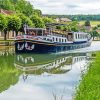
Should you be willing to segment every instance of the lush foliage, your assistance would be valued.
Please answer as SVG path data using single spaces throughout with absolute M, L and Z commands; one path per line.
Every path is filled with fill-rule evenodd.
M 31 3 L 25 0 L 0 0 L 0 9 L 11 10 L 13 11 L 22 13 L 26 15 L 26 16 L 30 16 L 31 15 L 33 11 L 33 6 L 30 4 Z
M 73 21 L 69 23 L 61 26 L 56 26 L 56 28 L 61 30 L 64 31 L 79 31 L 79 26 L 77 21 Z
M 15 10 L 14 5 L 13 6 L 11 1 L 14 1 L 12 0 L 0 0 L 0 9 L 13 10 Z
M 21 13 L 17 15 L 17 17 L 18 15 L 21 20 L 22 21 L 21 26 L 19 30 L 19 31 L 24 32 L 24 24 L 26 24 L 30 27 L 34 27 L 34 25 L 30 19 L 30 18 Z
M 83 15 L 79 14 L 81 15 L 43 15 L 46 16 L 54 18 L 66 18 L 66 17 L 74 21 L 77 19 L 78 21 L 85 20 L 98 21 L 100 21 L 100 14 L 96 15 Z
M 35 15 L 33 15 L 32 14 L 31 19 L 34 24 L 36 28 L 41 28 L 45 27 L 45 25 L 42 19 L 42 18 L 39 17 Z
M 78 91 L 77 89 L 77 93 L 75 99 L 76 100 L 99 100 L 100 96 L 100 76 L 99 78 L 100 72 L 100 60 L 99 62 L 100 58 L 100 52 L 98 52 L 97 51 L 96 56 L 94 63 L 93 61 L 89 68 L 88 73 L 87 71 L 86 75 L 84 75 L 81 82 Z
M 8 16 L 8 30 L 12 30 L 18 32 L 19 28 L 20 30 L 21 24 L 21 19 L 19 17 L 15 16 Z
M 6 15 L 0 14 L 0 31 L 4 31 L 5 35 L 4 36 L 5 41 L 6 39 L 7 31 L 13 31 L 13 34 L 15 30 L 16 33 L 20 32 L 24 32 L 24 24 L 26 24 L 30 27 L 33 27 L 44 28 L 46 23 L 53 22 L 53 20 L 47 17 L 43 18 L 45 17 L 42 18 L 42 14 L 41 10 L 37 9 L 34 9 L 32 4 L 30 4 L 30 2 L 26 0 L 0 0 L 0 9 L 9 10 L 7 11 L 12 11 L 12 14 L 10 15 Z
M 30 4 L 31 3 L 24 0 L 18 0 L 16 4 L 15 10 L 26 15 L 26 16 L 30 16 L 33 12 L 33 6 Z
M 1 14 L 0 15 L 0 30 L 3 31 L 7 26 L 7 21 L 5 16 Z
M 90 21 L 88 19 L 87 22 L 86 20 L 84 25 L 87 26 L 91 26 Z
M 45 24 L 52 23 L 53 23 L 53 19 L 52 18 L 44 17 L 42 18 Z
M 42 16 L 42 14 L 41 10 L 37 9 L 34 9 L 33 11 L 33 15 L 36 15 L 40 17 Z

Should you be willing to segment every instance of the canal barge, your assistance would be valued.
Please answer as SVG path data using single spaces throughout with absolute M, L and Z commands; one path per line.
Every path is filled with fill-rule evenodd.
M 15 41 L 15 52 L 18 53 L 44 53 L 59 52 L 71 50 L 87 47 L 91 45 L 92 38 L 91 38 L 90 34 L 82 32 L 63 32 L 63 33 L 60 31 L 56 29 L 49 28 L 47 27 L 46 29 L 40 28 L 25 28 L 25 34 L 16 36 Z

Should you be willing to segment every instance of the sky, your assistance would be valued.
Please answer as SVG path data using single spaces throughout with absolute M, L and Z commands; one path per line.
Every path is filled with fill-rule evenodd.
M 100 0 L 27 0 L 31 2 L 31 4 L 35 7 L 33 8 L 39 9 L 41 10 L 43 14 L 62 14 L 60 15 L 65 14 L 100 14 Z

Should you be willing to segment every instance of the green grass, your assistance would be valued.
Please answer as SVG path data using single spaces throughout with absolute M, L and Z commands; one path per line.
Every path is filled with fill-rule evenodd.
M 96 25 L 100 24 L 100 21 L 90 21 L 92 27 L 93 26 L 98 26 Z M 80 25 L 84 25 L 85 21 L 80 21 L 79 23 Z
M 0 40 L 0 42 L 14 42 L 14 40 Z
M 92 62 L 92 63 L 89 68 L 89 69 L 86 74 L 82 77 L 82 81 L 81 81 L 79 86 L 76 92 L 75 100 L 100 100 L 100 52 L 97 52 L 96 54 L 96 58 L 94 62 Z

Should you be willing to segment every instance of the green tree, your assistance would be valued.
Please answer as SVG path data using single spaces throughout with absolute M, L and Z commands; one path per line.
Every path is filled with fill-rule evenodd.
M 0 31 L 4 31 L 4 40 L 6 40 L 7 29 L 7 25 L 8 23 L 5 15 L 0 14 Z
M 42 14 L 41 10 L 37 9 L 33 9 L 33 15 L 39 16 L 39 18 Z
M 10 10 L 14 10 L 14 5 L 11 4 L 10 0 L 0 0 L 0 9 Z
M 7 21 L 5 16 L 1 14 L 0 15 L 0 30 L 3 31 L 7 26 Z
M 44 17 L 42 18 L 45 24 L 49 23 L 53 23 L 54 22 L 52 18 Z
M 10 0 L 10 2 L 14 5 L 19 1 L 17 0 Z
M 19 30 L 19 31 L 24 32 L 24 28 L 23 25 L 26 24 L 30 27 L 34 27 L 34 25 L 30 19 L 30 18 L 26 16 L 23 14 L 19 14 L 16 16 L 20 16 L 19 17 L 22 21 L 21 26 Z
M 87 22 L 86 20 L 84 25 L 87 26 L 91 26 L 90 21 L 88 19 Z
M 74 31 L 75 32 L 79 30 L 78 23 L 77 21 L 72 21 L 68 26 L 69 29 L 67 30 Z
M 24 14 L 27 16 L 30 16 L 33 12 L 33 7 L 30 3 L 30 2 L 23 0 L 18 0 L 18 1 L 15 7 L 16 11 Z
M 42 18 L 41 18 L 37 16 L 33 15 L 32 17 L 31 15 L 31 19 L 36 28 L 44 28 L 45 26 L 44 22 L 43 22 Z
M 90 33 L 93 38 L 94 41 L 94 37 L 100 36 L 99 35 L 99 33 L 95 30 L 94 30 Z
M 17 36 L 19 30 L 21 27 L 21 19 L 18 17 L 14 15 L 15 16 L 8 16 L 8 30 L 12 30 L 14 32 L 15 30 Z
M 71 30 L 71 25 L 67 25 L 66 27 L 66 31 L 70 32 Z

